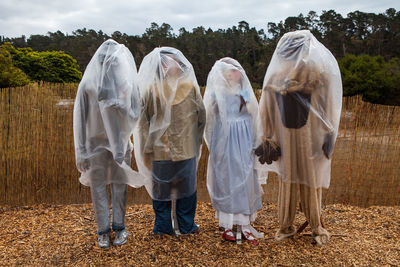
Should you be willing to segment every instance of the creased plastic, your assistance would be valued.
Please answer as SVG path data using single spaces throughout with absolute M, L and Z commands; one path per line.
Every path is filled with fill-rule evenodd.
M 196 192 L 196 168 L 199 157 L 205 124 L 205 109 L 192 65 L 179 50 L 169 47 L 160 47 L 155 49 L 144 58 L 139 70 L 139 85 L 141 96 L 141 112 L 138 126 L 134 135 L 135 157 L 140 173 L 146 177 L 146 188 L 151 197 L 156 200 L 166 200 L 177 199 L 189 196 Z
M 140 96 L 137 84 L 137 71 L 133 56 L 125 46 L 110 39 L 102 44 L 95 53 L 87 67 L 78 88 L 74 107 L 73 122 L 75 151 L 77 168 L 81 173 L 80 182 L 88 186 L 113 183 L 126 184 L 135 187 L 143 186 L 143 180 L 138 173 L 132 170 L 130 166 L 133 146 L 130 139 L 133 130 L 139 117 L 140 109 Z
M 331 158 L 338 131 L 342 101 L 342 85 L 340 71 L 336 60 L 327 48 L 323 45 L 307 30 L 302 30 L 288 33 L 282 36 L 273 55 L 265 76 L 260 104 L 259 130 L 262 134 L 262 140 L 269 144 L 281 154 L 278 159 L 273 155 L 273 164 L 265 164 L 266 169 L 277 173 L 281 176 L 283 181 L 302 184 L 315 188 L 328 188 L 330 183 Z

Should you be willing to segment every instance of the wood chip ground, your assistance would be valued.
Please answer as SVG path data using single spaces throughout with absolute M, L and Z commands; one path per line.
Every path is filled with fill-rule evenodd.
M 291 239 L 278 243 L 272 238 L 278 226 L 276 215 L 276 204 L 265 204 L 254 225 L 256 229 L 265 233 L 265 237 L 257 247 L 245 242 L 241 245 L 222 241 L 222 233 L 214 216 L 215 212 L 210 203 L 199 202 L 195 221 L 201 226 L 198 234 L 178 236 L 161 236 L 152 234 L 154 217 L 151 205 L 135 205 L 127 207 L 126 223 L 130 234 L 128 243 L 120 247 L 111 247 L 107 249 L 100 249 L 96 242 L 96 230 L 92 204 L 55 206 L 43 205 L 13 208 L 7 207 L 0 208 L 0 266 L 19 265 L 40 266 L 49 265 L 102 266 L 219 266 L 309 266 L 313 265 L 334 266 L 400 266 L 400 206 L 362 208 L 337 204 L 326 206 L 323 212 L 324 224 L 332 236 L 329 244 L 321 248 L 314 245 L 308 226 L 303 233 Z M 298 228 L 304 221 L 304 216 L 298 212 L 295 223 Z

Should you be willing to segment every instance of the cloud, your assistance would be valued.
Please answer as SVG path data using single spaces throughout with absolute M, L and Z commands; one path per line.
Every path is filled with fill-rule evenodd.
M 59 1 L 55 0 L 1 0 L 0 5 L 0 35 L 8 37 L 28 36 L 32 34 L 45 34 L 49 31 L 53 32 L 58 30 L 69 33 L 77 29 L 85 28 L 99 30 L 109 34 L 118 31 L 132 35 L 140 35 L 149 27 L 151 22 L 170 24 L 176 32 L 182 27 L 191 30 L 199 25 L 215 30 L 219 28 L 225 29 L 234 25 L 243 20 L 247 21 L 251 26 L 260 29 L 266 29 L 268 22 L 279 22 L 289 16 L 296 16 L 302 13 L 306 15 L 311 9 L 320 14 L 324 10 L 333 9 L 344 16 L 348 13 L 357 10 L 368 12 L 381 13 L 392 7 L 400 10 L 400 1 L 396 0 L 367 1 L 363 0 L 329 0 L 325 1 L 311 0 L 273 0 L 269 1 L 255 0 L 244 1 L 222 0 L 218 1 L 210 0 L 195 1 L 179 0 L 172 1 L 150 0 L 137 0 L 133 1 L 117 0 L 110 1 L 78 0 Z

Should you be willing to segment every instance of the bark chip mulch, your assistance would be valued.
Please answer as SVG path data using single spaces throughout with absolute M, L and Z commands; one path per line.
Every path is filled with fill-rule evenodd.
M 100 249 L 96 242 L 96 228 L 92 204 L 58 206 L 46 205 L 13 208 L 0 206 L 0 265 L 28 265 L 32 266 L 53 265 L 63 265 L 96 266 L 101 265 L 124 266 L 128 265 L 147 266 L 168 266 L 175 265 L 198 266 L 242 266 L 247 265 L 282 266 L 299 266 L 320 265 L 339 266 L 358 265 L 400 266 L 400 206 L 388 207 L 375 206 L 368 208 L 362 208 L 337 204 L 325 206 L 323 213 L 323 219 L 325 226 L 332 236 L 329 244 L 321 248 L 314 245 L 309 226 L 300 234 L 291 239 L 278 243 L 274 241 L 273 237 L 278 225 L 276 214 L 276 205 L 265 203 L 253 225 L 257 230 L 265 233 L 265 238 L 259 240 L 259 246 L 253 246 L 246 242 L 240 245 L 222 240 L 222 232 L 215 217 L 215 212 L 210 203 L 199 202 L 195 221 L 200 225 L 200 231 L 195 234 L 178 236 L 159 236 L 152 233 L 154 217 L 151 205 L 134 205 L 127 208 L 126 220 L 127 228 L 130 233 L 128 243 L 120 247 L 111 247 L 107 249 Z M 295 224 L 298 228 L 305 220 L 303 214 L 297 213 Z

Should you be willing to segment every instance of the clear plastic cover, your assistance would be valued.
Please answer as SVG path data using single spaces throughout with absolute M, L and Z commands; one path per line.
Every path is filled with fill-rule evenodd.
M 87 67 L 78 88 L 74 106 L 73 123 L 76 163 L 78 169 L 81 173 L 80 182 L 85 185 L 114 183 L 125 184 L 135 187 L 143 186 L 143 181 L 137 172 L 133 171 L 130 166 L 131 156 L 133 146 L 130 140 L 131 135 L 139 116 L 140 110 L 140 96 L 137 84 L 137 71 L 133 56 L 125 46 L 110 39 L 102 44 L 95 53 Z
M 205 135 L 205 140 L 210 152 L 207 173 L 207 186 L 214 207 L 219 211 L 226 213 L 251 215 L 261 208 L 260 188 L 255 163 L 254 149 L 257 143 L 256 131 L 255 127 L 258 110 L 258 103 L 250 83 L 243 68 L 236 60 L 227 57 L 221 59 L 216 62 L 208 76 L 204 98 L 207 114 L 207 121 Z
M 336 60 L 327 48 L 323 45 L 307 30 L 287 33 L 280 39 L 267 70 L 264 81 L 262 94 L 260 102 L 259 130 L 262 134 L 264 149 L 260 161 L 267 162 L 266 169 L 277 173 L 282 176 L 283 181 L 303 184 L 317 188 L 321 187 L 328 188 L 330 183 L 331 158 L 338 131 L 342 101 L 342 85 L 340 71 Z
M 169 47 L 154 48 L 155 49 L 144 58 L 139 70 L 139 85 L 141 96 L 141 111 L 139 123 L 134 135 L 135 157 L 140 173 L 146 177 L 146 188 L 152 198 L 158 200 L 166 200 L 182 198 L 192 195 L 196 190 L 196 168 L 199 157 L 205 124 L 205 109 L 192 65 L 179 50 Z

